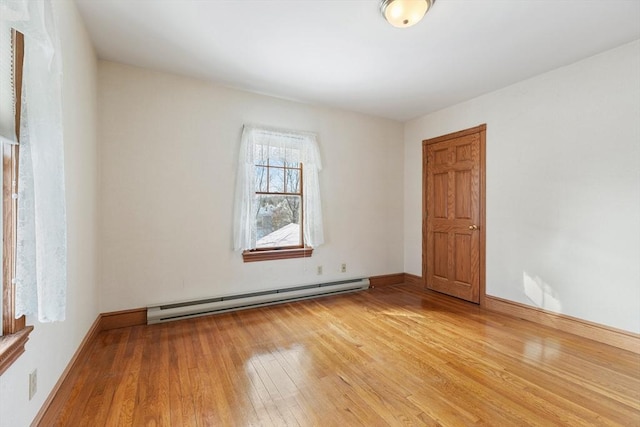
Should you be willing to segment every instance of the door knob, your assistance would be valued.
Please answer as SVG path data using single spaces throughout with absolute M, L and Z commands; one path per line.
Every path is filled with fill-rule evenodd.
M 474 224 L 475 225 L 471 225 L 467 228 L 469 228 L 469 230 L 477 230 L 478 228 L 478 226 Z

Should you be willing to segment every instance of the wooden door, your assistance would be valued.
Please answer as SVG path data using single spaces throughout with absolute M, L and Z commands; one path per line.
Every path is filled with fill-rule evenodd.
M 474 128 L 423 141 L 423 238 L 423 275 L 427 288 L 469 301 L 477 303 L 484 301 L 484 157 L 486 124 Z

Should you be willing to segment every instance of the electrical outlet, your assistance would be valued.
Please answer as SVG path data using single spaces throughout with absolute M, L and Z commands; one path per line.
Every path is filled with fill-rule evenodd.
M 346 263 L 342 263 L 341 266 L 340 270 L 342 273 L 346 273 L 347 269 L 347 265 Z
M 37 391 L 37 369 L 33 369 L 35 370 L 29 374 L 29 400 L 31 400 L 36 393 Z
M 323 268 L 320 264 L 317 268 L 317 275 L 322 275 L 323 273 Z

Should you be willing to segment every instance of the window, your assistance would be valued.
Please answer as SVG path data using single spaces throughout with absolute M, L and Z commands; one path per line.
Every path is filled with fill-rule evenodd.
M 2 149 L 2 192 L 3 196 L 1 233 L 3 238 L 2 253 L 2 293 L 1 300 L 2 314 L 1 318 L 2 334 L 0 338 L 0 375 L 24 352 L 24 346 L 33 327 L 26 327 L 25 316 L 15 317 L 15 286 L 13 282 L 15 271 L 17 202 L 13 195 L 17 193 L 17 162 L 19 147 L 16 143 L 19 139 L 22 83 L 22 72 L 24 53 L 24 40 L 22 34 L 4 27 L 0 27 L 1 32 L 0 37 L 0 92 L 12 95 L 3 97 L 0 106 L 0 137 Z
M 31 326 L 25 326 L 25 315 L 35 315 L 40 322 L 61 321 L 65 319 L 67 274 L 66 221 L 62 105 L 62 59 L 51 2 L 22 0 L 0 3 L 0 139 L 3 158 L 3 201 L 2 324 L 3 335 L 0 339 L 0 374 L 23 352 Z
M 290 163 L 267 157 L 259 160 L 255 167 L 256 177 L 256 202 L 258 206 L 256 221 L 256 249 L 297 248 L 304 246 L 302 230 L 302 163 Z
M 235 250 L 242 250 L 245 262 L 312 256 L 313 248 L 323 243 L 323 235 L 318 175 L 321 165 L 315 134 L 250 126 L 244 128 L 241 142 L 236 193 L 234 244 Z

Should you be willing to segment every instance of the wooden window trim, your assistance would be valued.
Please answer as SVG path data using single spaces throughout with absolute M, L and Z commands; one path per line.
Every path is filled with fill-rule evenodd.
M 313 248 L 309 247 L 304 247 L 300 248 L 284 248 L 264 249 L 246 250 L 242 254 L 244 262 L 251 262 L 298 258 L 311 257 L 313 253 Z
M 15 361 L 19 358 L 19 356 L 25 352 L 25 345 L 34 326 L 27 326 L 19 331 L 10 335 L 0 337 L 0 375 L 2 375 L 9 367 Z
M 300 224 L 301 230 L 303 230 L 304 224 L 304 213 L 303 194 L 304 190 L 303 173 L 303 164 L 299 163 L 298 167 L 284 166 L 271 166 L 267 158 L 266 164 L 256 164 L 257 167 L 264 167 L 267 171 L 267 191 L 256 191 L 255 194 L 262 195 L 272 195 L 299 196 L 301 200 Z M 257 248 L 243 251 L 242 255 L 244 262 L 253 262 L 300 258 L 311 257 L 314 249 L 305 245 L 303 232 L 301 231 L 301 242 L 299 246 L 291 246 L 271 248 Z M 271 192 L 269 186 L 269 174 L 271 168 L 276 169 L 294 169 L 299 171 L 300 180 L 298 192 L 286 192 L 287 187 L 286 178 L 284 185 L 285 192 Z
M 25 350 L 25 345 L 34 326 L 26 326 L 25 316 L 15 319 L 15 286 L 14 282 L 16 258 L 17 199 L 11 196 L 17 193 L 19 146 L 4 144 L 2 151 L 3 183 L 2 187 L 3 199 L 2 207 L 3 223 L 3 264 L 2 287 L 3 296 L 2 317 L 2 337 L 0 337 L 0 376 Z M 12 29 L 13 59 L 14 69 L 13 73 L 16 93 L 15 126 L 17 136 L 19 142 L 20 124 L 21 98 L 24 52 L 24 38 L 22 34 Z

